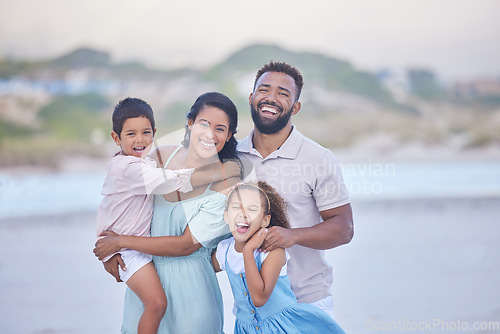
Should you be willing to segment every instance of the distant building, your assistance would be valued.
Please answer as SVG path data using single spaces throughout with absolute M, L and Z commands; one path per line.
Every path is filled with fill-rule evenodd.
M 465 82 L 461 82 L 457 83 L 453 86 L 452 93 L 457 99 L 468 100 L 472 100 L 486 98 L 500 98 L 500 79 L 488 78 L 483 78 Z

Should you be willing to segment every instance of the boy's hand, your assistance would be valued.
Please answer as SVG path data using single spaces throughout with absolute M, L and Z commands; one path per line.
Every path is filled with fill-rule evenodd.
M 252 252 L 260 247 L 264 241 L 267 235 L 268 231 L 268 229 L 264 227 L 263 226 L 260 230 L 255 233 L 252 237 L 246 244 L 244 247 L 244 250 L 249 250 Z
M 239 164 L 237 162 L 233 161 L 228 161 L 223 164 L 224 179 L 227 179 L 232 177 L 236 177 L 240 176 L 241 172 L 241 168 Z

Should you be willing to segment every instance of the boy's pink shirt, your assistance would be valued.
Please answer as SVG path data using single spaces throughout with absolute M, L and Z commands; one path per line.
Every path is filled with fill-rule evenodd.
M 110 230 L 118 234 L 141 236 L 150 236 L 150 223 L 153 211 L 153 199 L 152 194 L 165 194 L 179 190 L 185 192 L 192 190 L 190 179 L 193 170 L 164 170 L 156 167 L 156 162 L 148 157 L 144 159 L 119 154 L 111 159 L 108 164 L 107 173 L 101 193 L 104 197 L 99 206 L 97 214 L 97 237 L 102 231 Z M 108 260 L 111 256 L 104 259 L 104 261 Z

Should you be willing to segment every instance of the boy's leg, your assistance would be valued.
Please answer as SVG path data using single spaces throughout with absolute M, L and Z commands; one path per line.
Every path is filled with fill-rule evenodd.
M 311 305 L 313 305 L 321 309 L 327 313 L 328 315 L 334 319 L 333 304 L 333 297 L 330 295 L 326 297 L 315 302 L 311 303 Z
M 138 334 L 157 333 L 160 322 L 164 315 L 167 307 L 167 300 L 162 286 L 156 270 L 152 262 L 149 262 L 132 275 L 126 282 L 127 286 L 140 298 L 144 305 L 144 311 L 140 319 L 138 327 Z

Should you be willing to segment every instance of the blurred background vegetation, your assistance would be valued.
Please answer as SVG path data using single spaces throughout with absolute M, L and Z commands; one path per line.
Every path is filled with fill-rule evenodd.
M 251 45 L 238 51 L 219 64 L 204 70 L 184 69 L 172 70 L 152 69 L 139 62 L 115 63 L 110 55 L 104 52 L 87 48 L 78 49 L 52 60 L 29 61 L 0 58 L 0 167 L 25 165 L 57 167 L 61 158 L 76 155 L 97 158 L 108 158 L 111 127 L 111 114 L 115 103 L 128 96 L 139 97 L 149 102 L 155 111 L 159 137 L 183 127 L 186 113 L 198 95 L 207 91 L 219 91 L 229 96 L 236 104 L 240 113 L 239 139 L 243 138 L 252 126 L 248 108 L 248 96 L 251 91 L 256 71 L 270 60 L 290 62 L 302 72 L 305 83 L 301 99 L 303 108 L 293 121 L 303 133 L 329 148 L 355 150 L 368 147 L 374 151 L 386 152 L 416 145 L 426 148 L 439 147 L 458 153 L 479 148 L 496 150 L 500 145 L 500 79 L 480 78 L 466 82 L 442 83 L 438 74 L 429 69 L 411 68 L 401 72 L 387 69 L 374 73 L 357 69 L 348 62 L 316 53 L 297 53 L 271 45 Z

